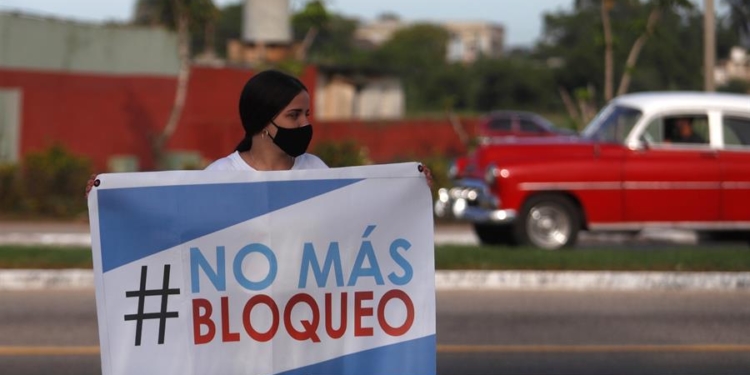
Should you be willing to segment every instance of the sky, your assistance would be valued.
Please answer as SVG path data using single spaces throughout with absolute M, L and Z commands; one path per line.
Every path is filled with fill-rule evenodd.
M 543 13 L 571 9 L 574 0 L 326 0 L 330 11 L 366 21 L 372 20 L 384 12 L 393 12 L 406 21 L 487 21 L 503 25 L 505 29 L 505 43 L 507 47 L 532 46 L 541 34 Z M 135 0 L 0 0 L 0 11 L 18 10 L 48 16 L 93 22 L 116 21 L 127 21 L 131 17 Z M 293 10 L 298 9 L 305 0 L 289 0 Z M 213 0 L 219 6 L 239 2 L 236 0 Z

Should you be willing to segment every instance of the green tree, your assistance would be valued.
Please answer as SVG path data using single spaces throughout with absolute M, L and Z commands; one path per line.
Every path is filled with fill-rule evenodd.
M 364 65 L 363 60 L 367 60 L 367 57 L 363 58 L 367 51 L 357 49 L 354 43 L 354 34 L 359 22 L 330 12 L 326 9 L 325 2 L 320 0 L 313 0 L 307 2 L 303 8 L 292 16 L 292 26 L 295 40 L 301 43 L 297 57 L 298 60 L 327 65 Z
M 442 27 L 431 24 L 423 23 L 406 27 L 398 31 L 375 52 L 373 62 L 377 66 L 398 73 L 404 83 L 408 111 L 421 111 L 439 108 L 441 104 L 436 104 L 433 91 L 427 88 L 434 87 L 435 83 L 430 81 L 442 74 L 446 68 L 447 45 L 449 38 L 449 32 Z
M 555 74 L 556 83 L 568 92 L 590 86 L 594 88 L 593 92 L 605 92 L 605 76 L 622 77 L 617 92 L 621 94 L 628 91 L 701 89 L 702 85 L 702 35 L 703 31 L 702 14 L 699 10 L 682 1 L 638 1 L 615 0 L 610 12 L 613 72 L 606 75 L 604 57 L 607 44 L 602 16 L 602 1 L 580 0 L 572 11 L 561 11 L 545 15 L 543 41 L 537 46 L 536 57 L 558 62 Z M 717 47 L 719 55 L 727 51 L 732 42 L 725 23 L 719 23 L 717 27 Z M 597 98 L 597 104 L 601 104 L 603 99 Z
M 226 57 L 227 51 L 226 53 L 227 41 L 234 39 L 240 39 L 242 35 L 243 8 L 241 3 L 237 3 L 235 4 L 229 4 L 221 8 L 217 19 L 216 34 L 216 41 L 217 45 L 216 50 L 218 55 L 221 56 Z
M 724 2 L 729 8 L 729 12 L 727 18 L 729 28 L 737 33 L 738 39 L 745 48 L 750 48 L 750 0 L 724 0 Z
M 132 22 L 137 25 L 160 26 L 173 30 L 178 30 L 178 7 L 187 12 L 189 22 L 188 29 L 190 36 L 191 51 L 200 51 L 205 54 L 215 54 L 215 34 L 216 24 L 221 14 L 211 0 L 180 0 L 176 2 L 172 0 L 137 0 L 135 7 Z
M 501 109 L 514 109 L 538 111 L 555 111 L 560 109 L 560 103 L 555 94 L 554 87 L 554 77 L 551 70 L 544 65 L 528 59 L 479 59 L 471 69 L 471 81 L 473 85 L 472 96 L 472 101 L 476 110 L 483 112 Z
M 150 135 L 152 153 L 157 168 L 163 169 L 167 163 L 165 147 L 168 141 L 176 130 L 185 104 L 190 74 L 191 44 L 191 29 L 213 30 L 213 24 L 218 15 L 217 9 L 211 0 L 139 0 L 135 7 L 134 22 L 152 26 L 159 25 L 176 31 L 178 40 L 178 53 L 180 64 L 177 81 L 177 87 L 173 104 L 169 117 L 164 127 L 160 132 Z M 214 37 L 206 37 L 206 40 L 212 40 Z

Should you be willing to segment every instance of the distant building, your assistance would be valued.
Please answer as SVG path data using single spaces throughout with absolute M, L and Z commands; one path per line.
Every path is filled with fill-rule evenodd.
M 448 47 L 447 60 L 451 62 L 461 62 L 470 63 L 477 60 L 481 56 L 492 58 L 498 58 L 502 57 L 504 45 L 504 28 L 496 24 L 485 22 L 449 22 L 442 25 L 450 32 L 451 36 Z
M 481 56 L 492 58 L 499 58 L 503 56 L 504 42 L 504 26 L 495 23 L 479 21 L 468 21 L 462 22 L 456 21 L 438 24 L 446 29 L 450 34 L 447 50 L 446 60 L 452 62 L 461 62 L 470 63 L 475 61 Z M 372 46 L 379 46 L 391 38 L 396 31 L 412 25 L 411 23 L 403 22 L 394 17 L 386 17 L 360 26 L 355 32 L 355 38 L 362 44 L 368 44 Z
M 716 84 L 720 86 L 726 84 L 732 80 L 738 80 L 750 82 L 750 57 L 745 49 L 741 47 L 732 47 L 729 58 L 725 60 L 719 61 L 715 69 L 714 74 Z
M 377 72 L 362 72 L 344 68 L 326 67 L 320 66 L 318 74 L 314 103 L 316 118 L 320 120 L 344 120 L 348 119 L 371 120 L 398 119 L 403 117 L 405 110 L 405 97 L 401 82 L 398 78 Z
M 354 36 L 357 41 L 375 47 L 379 46 L 391 38 L 395 32 L 409 25 L 407 25 L 395 17 L 382 17 L 376 21 L 361 25 L 355 30 Z
M 177 54 L 177 36 L 164 28 L 135 27 L 126 25 L 99 25 L 17 13 L 0 12 L 0 162 L 18 162 L 23 154 L 42 148 L 48 142 L 71 137 L 75 138 L 73 150 L 79 152 L 100 148 L 102 154 L 116 148 L 113 144 L 127 142 L 127 137 L 113 130 L 116 121 L 127 121 L 130 107 L 139 107 L 143 99 L 145 109 L 137 115 L 147 118 L 146 112 L 154 107 L 152 97 L 159 94 L 164 82 L 164 91 L 172 92 L 180 64 Z M 94 139 L 92 129 L 104 129 L 99 139 Z M 134 126 L 147 126 L 146 121 L 141 122 L 134 120 Z

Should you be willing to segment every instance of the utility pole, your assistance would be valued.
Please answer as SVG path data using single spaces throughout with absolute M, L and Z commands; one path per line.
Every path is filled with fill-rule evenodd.
M 715 42 L 715 23 L 714 0 L 704 0 L 704 88 L 706 92 L 715 92 L 714 71 L 716 51 Z

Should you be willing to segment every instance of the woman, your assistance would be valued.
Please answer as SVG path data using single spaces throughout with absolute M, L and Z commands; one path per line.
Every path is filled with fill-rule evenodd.
M 299 79 L 275 70 L 266 70 L 252 77 L 243 88 L 239 102 L 239 111 L 245 136 L 233 153 L 212 163 L 205 170 L 252 170 L 261 171 L 328 168 L 326 164 L 319 158 L 306 152 L 313 135 L 313 128 L 309 121 L 310 111 L 310 96 L 305 86 Z
M 313 129 L 309 120 L 310 114 L 310 97 L 306 87 L 299 79 L 275 70 L 266 70 L 255 75 L 246 83 L 241 93 L 239 103 L 239 112 L 245 135 L 233 153 L 210 164 L 205 170 L 269 171 L 329 168 L 319 157 L 306 153 L 313 134 Z M 433 184 L 430 170 L 425 167 L 420 167 L 427 179 L 428 185 Z M 96 176 L 92 175 L 86 186 L 86 196 L 94 185 Z

